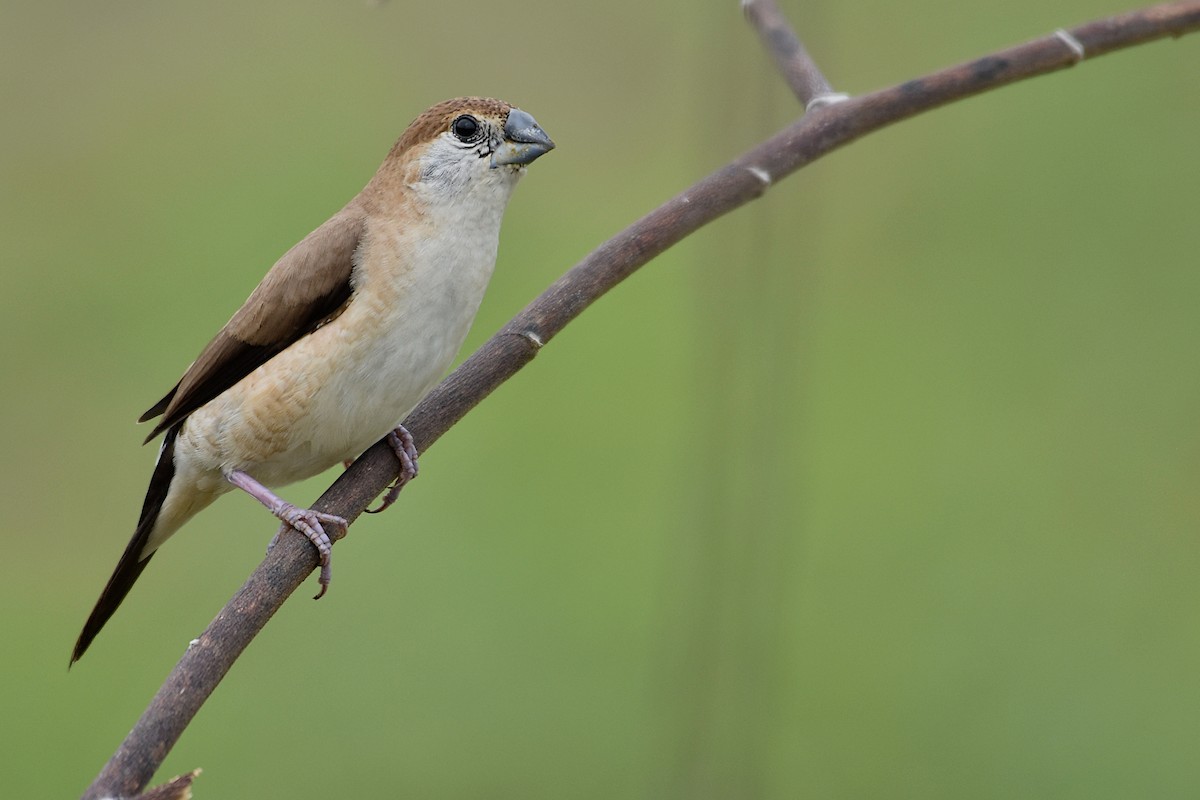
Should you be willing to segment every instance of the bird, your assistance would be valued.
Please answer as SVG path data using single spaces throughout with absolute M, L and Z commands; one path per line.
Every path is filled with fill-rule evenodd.
M 134 533 L 77 638 L 70 664 L 77 662 L 126 596 L 158 548 L 194 516 L 225 493 L 239 488 L 268 508 L 282 523 L 274 541 L 289 527 L 302 532 L 321 555 L 320 597 L 330 584 L 331 541 L 325 528 L 345 529 L 346 519 L 289 504 L 271 491 L 353 459 L 386 436 L 400 461 L 399 475 L 376 511 L 386 508 L 417 471 L 417 449 L 401 421 L 442 376 L 464 341 L 495 267 L 502 216 L 514 188 L 529 164 L 556 146 L 530 114 L 506 102 L 486 97 L 460 97 L 432 105 L 406 128 L 366 186 L 342 208 L 283 255 L 167 394 L 143 414 L 139 422 L 159 418 L 145 442 L 164 435 Z

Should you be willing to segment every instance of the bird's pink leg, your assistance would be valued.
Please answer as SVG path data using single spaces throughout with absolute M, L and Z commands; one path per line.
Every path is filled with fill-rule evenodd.
M 366 510 L 366 513 L 374 514 L 383 511 L 395 502 L 402 488 L 418 475 L 418 452 L 411 434 L 401 425 L 388 434 L 387 439 L 400 463 L 400 472 L 396 479 L 390 487 L 379 508 Z
M 281 499 L 247 473 L 240 471 L 230 471 L 224 475 L 230 483 L 246 492 L 261 503 L 284 523 L 267 548 L 269 552 L 282 533 L 290 527 L 305 535 L 313 544 L 319 553 L 321 570 L 319 578 L 320 590 L 314 599 L 319 599 L 326 591 L 331 580 L 331 554 L 332 542 L 323 527 L 323 523 L 346 529 L 349 523 L 342 517 L 312 510 L 299 508 Z

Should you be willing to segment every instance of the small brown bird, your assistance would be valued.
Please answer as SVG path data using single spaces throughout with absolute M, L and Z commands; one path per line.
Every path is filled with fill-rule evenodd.
M 284 523 L 306 535 L 321 552 L 321 595 L 328 585 L 331 542 L 323 526 L 346 526 L 345 519 L 292 506 L 266 488 L 287 485 L 354 458 L 381 437 L 388 436 L 401 463 L 401 474 L 382 503 L 385 508 L 417 470 L 415 447 L 399 422 L 437 382 L 459 349 L 474 318 L 495 265 L 501 219 L 511 193 L 528 165 L 555 145 L 529 114 L 499 100 L 463 97 L 435 105 L 410 124 L 365 188 L 336 214 L 283 255 L 232 318 L 201 353 L 174 388 L 138 421 L 162 416 L 147 440 L 166 432 L 135 532 L 78 638 L 71 661 L 78 660 L 130 590 L 155 551 L 190 518 L 235 486 L 249 493 Z

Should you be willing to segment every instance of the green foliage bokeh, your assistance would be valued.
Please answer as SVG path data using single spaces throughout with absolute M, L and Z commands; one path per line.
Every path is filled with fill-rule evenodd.
M 1200 335 L 1200 38 L 1144 46 L 942 109 L 868 138 L 773 187 L 764 199 L 692 236 L 600 302 L 426 454 L 421 477 L 388 514 L 362 520 L 336 549 L 334 586 L 320 604 L 294 597 L 243 657 L 168 758 L 159 779 L 203 766 L 196 797 L 654 798 L 807 797 L 1191 797 L 1200 789 L 1200 624 L 1200 373 L 1195 356 Z M 132 420 L 164 391 L 279 255 L 355 193 L 413 115 L 446 96 L 491 93 L 529 109 L 560 145 L 530 170 L 508 212 L 497 274 L 466 348 L 479 343 L 561 272 L 623 225 L 795 118 L 798 110 L 733 3 L 317 3 L 9 4 L 0 20 L 0 222 L 4 539 L 0 767 L 6 797 L 77 797 L 112 752 L 181 652 L 256 564 L 274 526 L 249 499 L 230 495 L 167 545 L 87 657 L 68 674 L 70 644 L 130 533 L 154 455 Z M 864 92 L 1121 8 L 1097 3 L 916 3 L 782 5 L 840 91 Z M 313 500 L 333 474 L 284 491 L 296 503 Z

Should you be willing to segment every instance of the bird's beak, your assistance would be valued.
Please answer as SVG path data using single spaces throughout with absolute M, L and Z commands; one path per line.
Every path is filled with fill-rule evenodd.
M 505 139 L 492 154 L 491 165 L 493 169 L 503 165 L 527 165 L 556 146 L 530 114 L 515 108 L 510 111 L 504 127 Z

